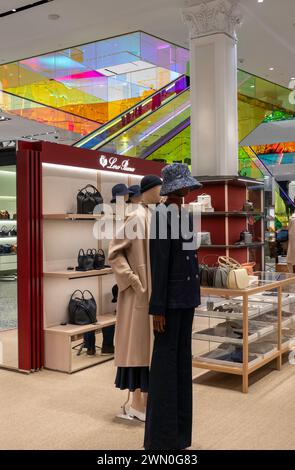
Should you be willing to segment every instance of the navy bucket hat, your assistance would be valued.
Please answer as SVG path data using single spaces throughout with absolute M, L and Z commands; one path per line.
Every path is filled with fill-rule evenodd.
M 196 179 L 192 176 L 187 164 L 176 163 L 166 166 L 162 169 L 161 174 L 163 181 L 162 187 L 160 192 L 161 196 L 165 196 L 175 191 L 186 188 L 195 189 L 202 187 L 202 184 Z
M 139 185 L 133 185 L 128 188 L 130 196 L 130 198 L 135 197 L 141 196 L 141 192 L 140 187 Z
M 126 185 L 124 184 L 116 184 L 112 189 L 112 200 L 109 202 L 114 203 L 116 202 L 116 197 L 119 196 L 124 196 L 129 194 L 129 191 Z

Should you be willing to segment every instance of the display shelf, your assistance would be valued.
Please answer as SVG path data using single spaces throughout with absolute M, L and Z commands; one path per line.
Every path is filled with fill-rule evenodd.
M 247 244 L 239 244 L 219 245 L 215 244 L 207 245 L 202 245 L 198 248 L 201 249 L 208 249 L 212 248 L 217 249 L 215 248 L 226 249 L 232 249 L 251 248 L 260 247 L 264 246 L 264 242 L 253 242 L 255 243 Z
M 102 314 L 97 316 L 97 323 L 94 324 L 81 326 L 82 325 L 65 324 L 67 325 L 58 325 L 43 329 L 45 331 L 65 335 L 71 336 L 78 335 L 82 335 L 87 332 L 91 331 L 95 331 L 102 328 L 112 325 L 116 324 L 116 316 L 111 313 L 106 314 Z
M 243 345 L 243 338 L 238 338 L 227 336 L 219 335 L 215 328 L 209 328 L 204 330 L 198 331 L 199 332 L 194 331 L 192 337 L 195 340 L 207 341 L 220 343 L 224 342 L 241 346 Z M 255 342 L 276 331 L 277 331 L 277 324 L 270 323 L 259 321 L 253 321 L 249 323 L 249 328 L 257 329 L 256 331 L 248 335 L 248 343 L 250 344 Z M 295 319 L 295 314 L 292 317 L 282 321 L 282 327 L 285 327 L 292 323 Z
M 113 273 L 112 268 L 107 267 L 109 268 L 104 268 L 99 270 L 79 271 L 72 270 L 56 271 L 47 271 L 43 273 L 44 277 L 50 278 L 48 277 L 50 277 L 70 279 L 75 279 L 82 278 L 99 276 L 108 275 Z
M 15 256 L 18 254 L 14 253 L 2 253 L 1 252 L 0 257 L 8 257 Z
M 243 316 L 242 312 L 222 312 L 211 310 L 213 311 L 208 311 L 206 306 L 201 306 L 195 310 L 195 316 L 198 317 L 212 318 L 221 319 L 229 319 L 242 320 Z M 253 304 L 249 302 L 250 306 L 248 313 L 248 319 L 252 319 L 264 313 L 270 312 L 274 309 L 273 304 L 267 304 L 257 307 L 253 301 Z M 221 306 L 225 302 L 218 302 L 214 303 L 215 307 Z M 241 304 L 241 310 L 242 308 L 242 302 Z
M 201 212 L 201 216 L 204 217 L 215 217 L 213 216 L 220 217 L 235 217 L 233 216 L 240 217 L 251 217 L 251 216 L 255 217 L 259 217 L 261 218 L 265 216 L 264 213 L 260 212 L 254 212 L 236 211 L 216 211 L 212 212 Z
M 104 217 L 106 217 L 105 214 L 76 214 L 72 213 L 70 214 L 43 214 L 43 219 L 48 220 L 98 220 Z

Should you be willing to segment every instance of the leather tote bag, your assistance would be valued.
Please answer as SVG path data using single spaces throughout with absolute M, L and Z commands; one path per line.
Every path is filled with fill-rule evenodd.
M 231 258 L 227 257 L 219 257 L 218 260 L 220 266 L 229 269 L 227 287 L 230 289 L 246 289 L 249 285 L 249 278 L 247 270 L 240 265 L 237 261 Z
M 98 250 L 94 249 L 88 249 L 86 253 L 87 256 L 91 256 L 93 260 L 93 269 L 99 270 L 100 269 L 104 268 L 105 264 L 105 254 L 103 250 L 101 249 Z
M 10 231 L 10 236 L 17 236 L 17 227 L 15 226 L 13 226 Z
M 78 271 L 86 271 L 93 270 L 94 268 L 94 257 L 92 253 L 92 250 L 87 250 L 86 254 L 83 249 L 80 249 L 78 255 L 78 265 L 76 269 Z
M 97 307 L 96 302 L 92 294 L 89 290 L 84 290 L 83 292 L 80 290 L 76 290 L 71 296 L 68 307 L 69 319 L 69 324 L 81 325 L 85 325 L 92 324 L 97 322 L 96 313 L 97 315 Z M 88 298 L 86 297 L 85 293 L 89 294 Z
M 105 254 L 103 250 L 101 249 L 97 250 L 95 250 L 94 261 L 94 269 L 100 269 L 104 268 L 105 264 Z
M 95 186 L 89 184 L 80 190 L 77 195 L 77 214 L 93 214 L 94 208 L 98 205 L 103 203 L 103 199 L 101 194 Z

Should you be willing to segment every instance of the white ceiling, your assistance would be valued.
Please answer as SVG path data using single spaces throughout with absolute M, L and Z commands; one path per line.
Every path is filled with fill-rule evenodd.
M 16 14 L 0 18 L 0 63 L 7 62 L 116 35 L 137 30 L 142 30 L 184 46 L 188 47 L 188 30 L 181 20 L 180 7 L 195 2 L 187 0 L 54 0 L 53 2 Z M 264 0 L 263 4 L 255 0 L 240 0 L 244 14 L 244 23 L 239 33 L 238 57 L 244 61 L 238 67 L 287 86 L 290 78 L 295 76 L 295 0 Z M 1 0 L 0 11 L 30 3 L 30 0 Z M 48 14 L 60 14 L 59 20 L 49 20 Z M 274 71 L 269 71 L 269 67 L 275 67 Z
M 11 140 L 39 140 L 50 141 L 70 145 L 77 141 L 81 136 L 75 133 L 44 124 L 2 111 L 0 115 L 10 119 L 6 121 L 0 121 L 0 142 L 3 142 Z

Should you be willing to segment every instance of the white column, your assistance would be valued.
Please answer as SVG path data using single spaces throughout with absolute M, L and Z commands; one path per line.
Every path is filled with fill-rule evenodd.
M 238 128 L 237 105 L 237 44 L 236 29 L 241 23 L 241 17 L 237 10 L 238 1 L 232 0 L 215 0 L 205 3 L 204 0 L 196 5 L 182 10 L 183 19 L 190 29 L 190 42 L 191 60 L 190 64 L 191 94 L 191 147 L 192 169 L 193 174 L 197 176 L 209 175 L 213 176 L 238 175 Z

